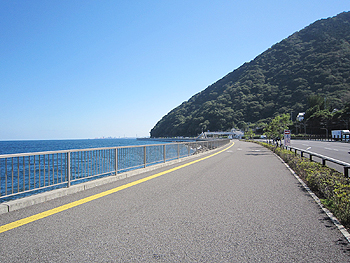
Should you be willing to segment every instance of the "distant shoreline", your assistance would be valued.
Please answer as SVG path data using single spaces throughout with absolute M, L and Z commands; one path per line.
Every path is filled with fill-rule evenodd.
M 176 138 L 136 138 L 137 140 L 146 141 L 156 141 L 160 142 L 158 141 L 165 142 L 181 142 L 196 141 L 196 138 L 178 138 L 174 137 Z

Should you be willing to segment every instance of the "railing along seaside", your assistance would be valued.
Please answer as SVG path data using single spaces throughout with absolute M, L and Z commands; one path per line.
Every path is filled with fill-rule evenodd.
M 0 202 L 15 198 L 21 195 L 29 195 L 37 192 L 50 190 L 65 187 L 70 187 L 71 185 L 106 176 L 116 175 L 120 173 L 153 165 L 189 156 L 201 152 L 217 148 L 226 144 L 231 140 L 227 139 L 218 139 L 216 140 L 161 144 L 134 146 L 96 148 L 28 153 L 0 155 Z

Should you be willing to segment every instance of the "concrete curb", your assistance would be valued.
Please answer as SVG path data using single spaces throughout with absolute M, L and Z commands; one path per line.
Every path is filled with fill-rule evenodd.
M 0 204 L 0 214 L 2 214 L 10 212 L 30 206 L 48 201 L 57 198 L 89 189 L 106 184 L 110 183 L 130 177 L 136 175 L 155 170 L 164 167 L 189 160 L 212 152 L 218 151 L 227 145 L 225 145 L 215 149 L 189 156 L 184 158 L 178 159 L 163 163 L 150 166 L 145 168 L 141 168 L 133 171 L 125 172 L 112 176 L 106 177 L 75 185 L 71 186 L 68 188 L 63 188 L 37 194 L 19 199 L 13 200 L 6 202 Z

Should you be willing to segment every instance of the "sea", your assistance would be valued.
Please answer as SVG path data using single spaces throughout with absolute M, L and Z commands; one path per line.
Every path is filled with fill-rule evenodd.
M 13 154 L 45 152 L 49 151 L 72 150 L 111 147 L 163 144 L 167 143 L 161 141 L 143 140 L 139 140 L 135 138 L 121 138 L 119 139 L 90 139 L 68 140 L 26 140 L 0 141 L 0 156 L 6 158 L 0 158 L 0 203 L 6 201 L 42 192 L 59 188 L 66 187 L 65 178 L 67 176 L 65 156 L 61 155 L 48 154 L 34 157 L 12 158 L 7 158 L 3 155 Z M 72 185 L 78 183 L 111 175 L 114 168 L 112 152 L 103 152 L 102 154 L 90 155 L 75 154 L 71 155 Z M 124 160 L 122 154 L 120 161 L 118 158 L 118 172 L 126 171 L 143 167 L 143 156 L 141 159 L 138 151 L 133 152 L 131 157 Z M 153 164 L 159 162 L 159 152 L 148 152 L 148 162 L 151 164 L 153 156 L 156 160 Z M 169 159 L 173 153 L 175 157 L 179 150 L 170 149 L 167 153 Z M 83 163 L 82 158 L 88 158 Z M 91 158 L 96 158 L 93 162 Z M 96 176 L 91 175 L 96 174 Z
M 138 140 L 135 138 L 118 138 L 114 139 L 83 139 L 61 140 L 24 140 L 4 141 L 0 141 L 0 155 L 9 154 L 38 152 L 49 151 L 69 150 L 78 149 L 98 148 L 105 147 L 110 147 L 129 146 L 140 145 L 159 144 L 164 142 L 144 140 Z

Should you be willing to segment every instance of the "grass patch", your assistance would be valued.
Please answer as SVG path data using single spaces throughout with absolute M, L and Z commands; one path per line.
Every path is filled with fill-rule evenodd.
M 350 178 L 345 178 L 343 174 L 333 169 L 319 163 L 313 162 L 306 158 L 303 158 L 291 151 L 262 142 L 255 142 L 271 150 L 281 157 L 320 199 L 323 205 L 328 208 L 346 228 L 350 230 Z

